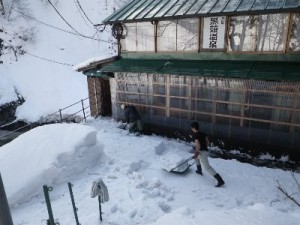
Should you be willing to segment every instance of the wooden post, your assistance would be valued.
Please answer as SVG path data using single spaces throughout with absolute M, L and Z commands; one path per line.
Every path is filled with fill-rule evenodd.
M 0 225 L 13 225 L 12 217 L 11 216 L 5 191 L 1 175 L 1 172 L 0 174 Z

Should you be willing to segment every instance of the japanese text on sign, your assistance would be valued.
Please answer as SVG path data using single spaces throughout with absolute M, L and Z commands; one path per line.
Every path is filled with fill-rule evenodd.
M 208 49 L 223 49 L 224 47 L 225 26 L 225 17 L 210 17 L 208 18 L 204 18 L 203 40 L 203 48 Z

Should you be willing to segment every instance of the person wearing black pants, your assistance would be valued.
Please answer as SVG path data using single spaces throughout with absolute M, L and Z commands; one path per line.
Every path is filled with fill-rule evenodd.
M 209 153 L 207 147 L 209 141 L 206 134 L 202 132 L 199 131 L 199 124 L 198 122 L 194 122 L 191 124 L 191 128 L 193 132 L 193 138 L 195 145 L 195 153 L 193 157 L 196 163 L 197 167 L 196 173 L 202 175 L 201 163 L 208 173 L 216 179 L 218 183 L 215 187 L 220 187 L 224 185 L 225 183 L 222 178 L 209 163 L 208 159 Z

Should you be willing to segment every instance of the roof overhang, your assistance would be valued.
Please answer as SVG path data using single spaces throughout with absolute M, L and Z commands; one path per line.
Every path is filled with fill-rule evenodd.
M 261 80 L 274 81 L 300 81 L 300 66 L 299 62 L 257 61 L 222 60 L 197 60 L 163 59 L 146 59 L 120 58 L 99 68 L 90 70 L 89 73 L 84 73 L 88 76 L 94 76 L 97 74 L 106 74 L 120 72 L 127 72 L 140 74 L 143 73 L 151 74 L 182 75 L 197 76 L 210 77 L 233 78 Z M 94 75 L 88 75 L 93 73 Z
M 132 0 L 104 20 L 102 24 L 128 23 L 132 22 L 155 21 L 178 19 L 197 17 L 225 16 L 230 15 L 239 15 L 262 14 L 293 12 L 300 12 L 300 1 L 296 0 L 251 0 L 247 1 L 243 0 L 173 0 Z

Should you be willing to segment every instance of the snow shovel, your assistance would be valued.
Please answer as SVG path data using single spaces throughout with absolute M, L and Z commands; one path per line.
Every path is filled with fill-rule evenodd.
M 121 125 L 117 127 L 124 130 L 125 130 L 128 124 L 127 122 L 125 125 L 121 124 Z
M 194 158 L 193 157 L 193 156 L 189 158 L 184 161 L 175 167 L 170 170 L 169 172 L 182 174 L 186 172 L 195 162 L 191 164 L 187 163 Z

